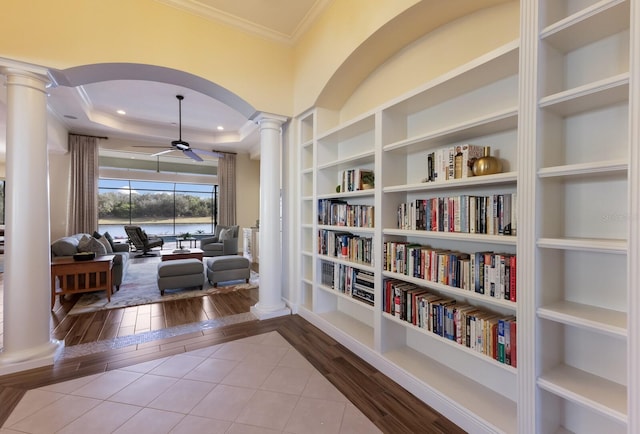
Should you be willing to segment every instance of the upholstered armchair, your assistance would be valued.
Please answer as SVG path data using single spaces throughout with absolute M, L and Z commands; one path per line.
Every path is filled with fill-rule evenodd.
M 204 238 L 200 240 L 200 248 L 204 251 L 203 256 L 210 257 L 228 255 L 237 255 L 238 251 L 238 241 L 239 225 L 227 226 L 217 225 L 213 237 Z
M 138 256 L 156 256 L 150 252 L 152 248 L 158 247 L 162 248 L 164 241 L 162 238 L 154 236 L 149 236 L 140 226 L 130 225 L 125 225 L 124 228 L 130 242 L 136 249 L 136 251 L 141 252 Z

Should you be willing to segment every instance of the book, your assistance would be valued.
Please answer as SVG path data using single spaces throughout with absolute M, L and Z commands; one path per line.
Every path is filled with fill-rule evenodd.
M 473 176 L 473 172 L 472 167 L 475 160 L 484 156 L 484 147 L 476 145 L 468 144 L 463 144 L 461 151 L 462 155 L 461 162 L 461 178 L 467 178 Z
M 516 327 L 517 321 L 514 319 L 510 324 L 510 331 L 511 353 L 511 366 L 517 367 L 517 325 Z

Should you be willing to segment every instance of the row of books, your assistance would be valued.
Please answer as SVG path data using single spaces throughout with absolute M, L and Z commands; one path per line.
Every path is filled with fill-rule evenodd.
M 483 157 L 484 153 L 484 147 L 470 144 L 465 144 L 452 147 L 438 149 L 427 154 L 427 173 L 426 182 L 440 182 L 453 179 L 467 178 L 473 176 L 472 166 L 476 159 Z
M 415 326 L 426 330 L 478 352 L 486 355 L 502 363 L 517 367 L 517 336 L 516 317 L 497 314 L 483 310 L 468 304 L 460 303 L 454 299 L 444 297 L 412 284 L 395 279 L 385 279 L 383 283 L 383 311 Z
M 329 287 L 339 292 L 370 305 L 374 304 L 375 297 L 374 286 L 374 275 L 372 272 L 363 270 L 353 267 L 326 261 L 321 261 L 321 283 L 325 286 Z
M 445 197 L 437 197 L 426 199 L 420 199 L 407 203 L 399 204 L 397 211 L 397 227 L 406 230 L 420 230 L 444 232 L 476 233 L 494 235 L 516 235 L 516 227 L 517 195 L 512 193 L 483 196 L 464 195 Z
M 365 227 L 374 228 L 374 207 L 369 205 L 358 205 L 350 204 L 345 201 L 330 199 L 318 200 L 318 223 L 325 225 L 345 226 L 350 227 Z
M 404 242 L 389 241 L 383 244 L 383 270 L 462 289 L 502 300 L 517 301 L 517 260 L 515 254 L 499 253 L 488 251 L 475 252 L 471 254 L 448 250 L 438 249 L 423 245 Z
M 365 189 L 366 180 L 372 181 L 374 177 L 374 171 L 369 169 L 357 168 L 353 169 L 343 170 L 338 173 L 338 184 L 340 187 L 340 192 L 351 192 Z
M 318 253 L 347 260 L 369 264 L 372 264 L 373 256 L 373 242 L 371 238 L 357 236 L 348 232 L 341 232 L 326 230 L 318 230 Z

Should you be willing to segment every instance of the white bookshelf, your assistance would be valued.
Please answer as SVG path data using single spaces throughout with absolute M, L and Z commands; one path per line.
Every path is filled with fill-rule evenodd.
M 638 123 L 640 112 L 640 6 L 636 0 L 521 0 L 521 37 L 448 72 L 353 119 L 342 122 L 340 110 L 317 108 L 301 118 L 314 134 L 300 139 L 301 169 L 301 287 L 306 301 L 302 315 L 469 432 L 540 433 L 631 433 L 640 431 L 639 348 L 640 313 L 639 230 L 636 216 L 640 213 L 640 130 Z M 397 279 L 492 313 L 517 316 L 518 367 L 509 366 L 383 312 L 382 300 L 384 279 Z M 488 251 L 517 255 L 517 302 L 505 300 L 385 270 L 382 253 L 386 241 L 414 243 L 434 248 L 469 253 Z M 517 235 L 495 235 L 398 229 L 398 205 L 439 196 L 517 194 Z M 501 174 L 424 183 L 427 153 L 465 143 L 489 146 L 504 165 Z M 322 260 L 359 267 L 375 274 L 375 305 L 367 305 L 322 285 L 318 271 Z M 371 264 L 357 264 L 316 253 L 318 229 L 344 231 L 373 238 L 374 260 Z M 375 206 L 375 227 L 353 228 L 317 224 L 318 200 L 331 199 Z M 376 182 L 373 191 L 335 192 L 339 171 L 355 167 L 375 170 Z
M 535 208 L 545 210 L 535 216 L 537 260 L 532 263 L 535 268 L 535 334 L 539 337 L 534 359 L 537 391 L 536 395 L 546 403 L 537 410 L 536 424 L 538 432 L 632 432 L 627 430 L 627 307 L 628 284 L 627 280 L 628 228 L 626 219 L 630 186 L 628 179 L 629 165 L 630 1 L 618 0 L 559 2 L 555 0 L 539 0 L 531 3 L 540 13 L 538 57 L 528 56 L 528 67 L 538 71 L 535 82 L 540 90 L 536 103 L 538 120 L 534 146 L 538 157 L 535 172 L 539 189 L 535 199 Z M 524 122 L 535 122 L 533 117 Z
M 503 395 L 495 392 L 493 388 L 484 386 L 480 382 L 472 380 L 468 377 L 458 375 L 456 370 L 408 346 L 403 346 L 384 353 L 384 357 L 400 369 L 408 377 L 427 386 L 412 390 L 408 387 L 414 394 L 425 401 L 430 402 L 436 408 L 448 405 L 440 404 L 439 400 L 445 400 L 454 405 L 458 411 L 465 414 L 465 418 L 457 422 L 469 432 L 516 432 L 517 423 L 516 418 L 517 411 L 515 400 L 507 398 Z M 508 385 L 515 389 L 515 373 L 502 372 L 501 379 L 504 385 Z M 502 367 L 494 367 L 502 371 Z M 472 363 L 478 363 L 475 358 Z M 452 349 L 455 354 L 457 349 Z
M 301 226 L 303 264 L 313 262 L 311 280 L 304 276 L 301 283 L 306 292 L 311 287 L 313 303 L 306 303 L 300 313 L 332 336 L 347 343 L 367 360 L 402 369 L 400 383 L 407 387 L 414 380 L 426 388 L 435 377 L 440 384 L 433 393 L 449 405 L 448 411 L 456 412 L 468 405 L 474 414 L 470 419 L 490 429 L 513 433 L 517 416 L 517 369 L 476 351 L 409 324 L 383 312 L 381 300 L 383 279 L 398 279 L 421 286 L 486 311 L 504 315 L 516 315 L 517 306 L 514 302 L 386 271 L 382 268 L 382 251 L 385 240 L 403 240 L 471 252 L 485 250 L 515 254 L 518 237 L 467 233 L 412 231 L 397 229 L 395 215 L 398 204 L 420 198 L 463 194 L 486 195 L 500 192 L 517 193 L 517 142 L 518 44 L 514 41 L 368 113 L 343 123 L 336 122 L 339 116 L 326 110 L 315 111 L 315 138 L 301 142 L 300 153 L 303 160 L 300 175 L 314 180 L 311 194 L 306 188 L 300 197 L 305 207 L 312 197 L 314 212 L 321 200 L 342 200 L 351 204 L 375 206 L 375 227 L 356 227 L 325 225 L 304 217 Z M 426 153 L 432 150 L 466 143 L 492 146 L 493 153 L 503 161 L 504 170 L 499 174 L 433 183 L 422 183 L 423 172 L 416 169 L 426 163 Z M 316 235 L 319 230 L 344 231 L 373 239 L 374 259 L 370 265 L 320 254 L 316 248 L 309 262 L 308 231 Z M 322 262 L 354 267 L 374 273 L 376 303 L 372 306 L 322 284 L 320 273 Z M 377 176 L 374 190 L 336 192 L 336 185 L 340 171 L 352 168 L 373 169 Z M 496 404 L 478 403 L 462 392 L 463 388 L 480 391 L 490 397 Z M 308 167 L 309 155 L 314 155 L 314 166 Z M 447 390 L 446 384 L 450 384 L 461 391 Z M 497 404 L 502 410 L 500 416 L 494 414 Z M 307 148 L 316 145 L 313 153 Z
M 313 309 L 313 291 L 315 275 L 314 256 L 316 249 L 316 242 L 314 232 L 315 213 L 314 209 L 315 155 L 315 111 L 311 110 L 297 118 L 297 128 L 299 148 L 299 197 L 298 216 L 299 226 L 298 247 L 300 252 L 298 265 L 299 291 L 297 299 L 297 307 L 303 309 Z

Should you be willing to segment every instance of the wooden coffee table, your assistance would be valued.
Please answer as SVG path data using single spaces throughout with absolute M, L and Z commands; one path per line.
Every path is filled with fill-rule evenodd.
M 105 290 L 109 302 L 112 292 L 112 276 L 111 272 L 115 255 L 103 255 L 94 257 L 95 259 L 84 261 L 77 261 L 70 257 L 57 257 L 52 259 L 51 264 L 51 308 L 53 309 L 56 295 L 72 294 Z
M 197 259 L 201 261 L 203 260 L 203 250 L 196 248 L 192 248 L 190 249 L 185 249 L 185 251 L 179 251 L 165 250 L 161 251 L 161 260 L 164 261 L 172 260 L 193 258 Z

